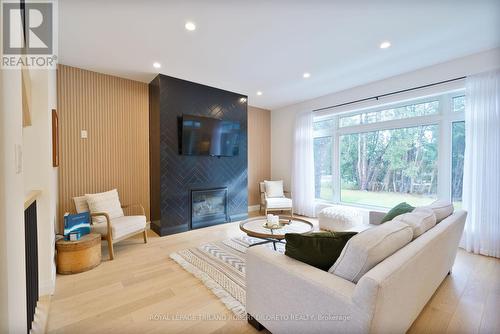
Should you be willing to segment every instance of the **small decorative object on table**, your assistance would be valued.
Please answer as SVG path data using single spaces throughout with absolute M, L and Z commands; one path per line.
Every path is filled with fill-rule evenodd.
M 80 239 L 82 235 L 80 235 L 82 234 L 78 231 L 74 232 L 70 232 L 69 235 L 69 240 L 72 241 L 76 241 Z
M 263 225 L 263 227 L 271 229 L 277 229 L 282 227 L 280 223 L 280 221 L 279 216 L 271 214 L 267 214 L 266 218 L 266 222 Z

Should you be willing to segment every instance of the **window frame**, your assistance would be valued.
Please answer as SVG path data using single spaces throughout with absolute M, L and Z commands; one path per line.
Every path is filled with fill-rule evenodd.
M 462 88 L 441 94 L 401 101 L 393 103 L 341 112 L 333 112 L 314 117 L 314 122 L 333 120 L 332 128 L 314 131 L 313 138 L 332 137 L 332 183 L 333 200 L 329 201 L 319 198 L 315 199 L 318 204 L 338 204 L 373 209 L 388 210 L 384 207 L 344 202 L 341 201 L 340 151 L 340 136 L 360 133 L 436 124 L 438 128 L 439 137 L 438 144 L 438 159 L 437 198 L 452 200 L 451 182 L 452 170 L 452 123 L 465 120 L 464 112 L 453 112 L 453 98 L 465 95 L 465 90 Z M 339 127 L 341 117 L 350 116 L 366 112 L 374 112 L 386 109 L 402 107 L 409 105 L 434 101 L 439 101 L 437 114 L 420 116 L 349 126 Z

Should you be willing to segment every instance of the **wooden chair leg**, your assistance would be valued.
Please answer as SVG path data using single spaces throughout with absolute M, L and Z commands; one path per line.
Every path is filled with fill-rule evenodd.
M 144 243 L 147 243 L 148 241 L 147 232 L 146 228 L 143 232 Z
M 293 217 L 293 206 L 290 210 L 291 214 L 292 219 Z
M 114 255 L 113 244 L 111 238 L 107 238 L 108 246 L 108 248 L 110 260 L 113 260 L 114 259 Z

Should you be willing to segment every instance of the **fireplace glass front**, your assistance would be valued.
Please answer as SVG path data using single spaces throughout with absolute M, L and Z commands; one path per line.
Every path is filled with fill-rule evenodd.
M 227 187 L 222 187 L 220 188 L 204 189 L 191 191 L 191 225 L 192 229 L 199 228 L 224 223 L 228 221 L 227 214 Z

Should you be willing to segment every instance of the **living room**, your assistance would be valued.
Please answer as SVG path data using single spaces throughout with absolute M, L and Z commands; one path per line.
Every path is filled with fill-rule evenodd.
M 2 1 L 1 135 L 0 155 L 1 269 L 0 333 L 154 332 L 235 333 L 374 333 L 500 333 L 500 320 L 497 315 L 500 298 L 500 42 L 500 3 L 493 1 L 466 2 L 320 1 L 265 2 L 79 1 Z

